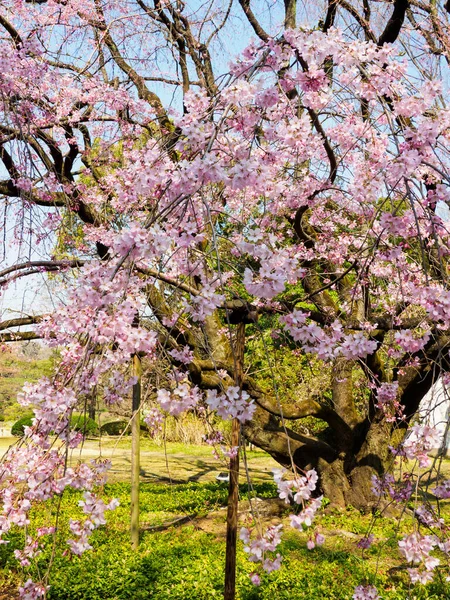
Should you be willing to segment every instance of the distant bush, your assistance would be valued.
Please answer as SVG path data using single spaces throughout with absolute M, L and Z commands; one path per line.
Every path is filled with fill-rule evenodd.
M 11 435 L 18 437 L 22 437 L 24 434 L 24 428 L 27 426 L 32 426 L 32 420 L 34 415 L 30 413 L 21 417 L 21 418 L 14 423 L 11 429 Z
M 131 427 L 127 427 L 129 423 L 123 419 L 119 421 L 113 421 L 105 424 L 101 426 L 100 430 L 101 434 L 106 435 L 117 436 L 122 435 L 125 430 L 125 435 L 130 435 L 131 431 Z
M 152 435 L 152 439 L 156 444 L 163 445 L 164 441 L 186 444 L 200 445 L 203 443 L 204 437 L 208 432 L 204 420 L 192 413 L 189 413 L 175 417 L 170 415 L 166 416 L 164 430 Z M 148 432 L 148 428 L 145 424 L 145 428 Z M 219 429 L 223 429 L 221 425 Z
M 71 429 L 82 432 L 86 436 L 97 436 L 99 433 L 99 429 L 97 424 L 95 421 L 84 415 L 78 414 L 80 415 L 72 415 L 70 423 Z M 24 428 L 27 426 L 32 426 L 33 414 L 25 415 L 15 422 L 11 429 L 11 433 L 13 436 L 22 437 L 24 434 Z
M 73 414 L 70 421 L 71 429 L 82 432 L 86 436 L 90 437 L 99 435 L 99 428 L 97 423 L 92 419 L 85 415 L 81 414 Z
M 5 416 L 2 414 L 0 414 L 0 422 L 4 422 L 5 420 Z
M 50 376 L 58 359 L 56 353 L 48 358 L 35 360 L 25 356 L 17 349 L 14 351 L 0 355 L 0 393 L 2 414 L 4 414 L 6 421 L 15 421 L 21 419 L 24 414 L 24 408 L 17 401 L 17 396 L 26 382 L 32 383 L 44 376 Z M 26 352 L 32 348 L 27 346 Z

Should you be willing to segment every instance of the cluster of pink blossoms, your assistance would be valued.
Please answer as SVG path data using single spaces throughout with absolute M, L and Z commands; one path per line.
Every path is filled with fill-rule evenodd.
M 119 502 L 116 498 L 112 500 L 106 505 L 103 500 L 97 498 L 91 493 L 87 491 L 83 495 L 84 499 L 79 501 L 78 505 L 82 508 L 83 512 L 89 516 L 83 522 L 76 520 L 70 519 L 69 526 L 71 531 L 77 538 L 76 540 L 70 539 L 67 542 L 72 552 L 77 555 L 80 555 L 86 551 L 93 548 L 88 542 L 89 537 L 94 530 L 107 522 L 104 514 L 106 510 L 113 510 L 119 506 Z
M 277 484 L 279 497 L 289 504 L 292 499 L 297 504 L 301 504 L 305 501 L 309 500 L 313 491 L 315 490 L 318 479 L 317 472 L 313 469 L 306 472 L 305 475 L 292 480 L 284 480 L 283 477 L 286 471 L 280 469 L 273 470 L 275 484 Z
M 450 480 L 445 480 L 442 482 L 432 490 L 436 497 L 442 499 L 446 499 L 450 498 Z
M 413 331 L 409 330 L 401 330 L 396 332 L 395 333 L 394 338 L 396 343 L 399 345 L 404 352 L 415 353 L 423 349 L 430 339 L 431 336 L 429 332 L 425 332 L 425 333 L 422 337 L 415 335 Z
M 302 510 L 297 514 L 290 515 L 290 526 L 301 531 L 306 527 L 310 527 L 315 517 L 317 511 L 321 506 L 323 497 L 312 498 L 312 493 L 315 491 L 318 479 L 317 473 L 314 469 L 306 472 L 304 476 L 298 476 L 292 480 L 283 480 L 284 471 L 280 469 L 273 470 L 274 476 L 274 480 L 277 485 L 279 497 L 289 504 L 292 500 L 295 504 L 302 506 Z M 316 545 L 321 545 L 324 540 L 322 534 L 316 534 L 315 543 L 310 539 L 307 546 L 311 549 Z
M 51 587 L 42 584 L 33 582 L 30 578 L 24 583 L 24 585 L 19 587 L 19 592 L 21 600 L 38 600 L 45 597 L 47 592 Z
M 258 258 L 261 263 L 258 276 L 248 268 L 244 271 L 243 282 L 248 292 L 257 297 L 270 300 L 279 294 L 284 291 L 287 283 L 296 283 L 298 279 L 304 276 L 305 270 L 298 265 L 298 260 L 292 250 L 281 248 L 269 248 L 268 245 L 261 240 L 258 244 L 242 242 L 237 244 L 237 247 L 251 256 Z
M 194 357 L 192 350 L 187 346 L 185 346 L 179 350 L 175 348 L 168 353 L 176 360 L 183 364 L 187 364 L 191 363 Z
M 394 422 L 402 418 L 403 414 L 403 407 L 398 399 L 398 382 L 394 382 L 392 383 L 382 383 L 377 389 L 377 402 L 376 407 L 382 411 L 388 422 Z
M 429 454 L 433 449 L 439 448 L 441 441 L 440 435 L 436 428 L 426 425 L 415 425 L 412 426 L 409 434 L 399 450 L 395 452 L 397 455 L 404 456 L 410 460 L 418 460 L 420 467 L 426 467 L 430 465 L 431 461 Z
M 381 599 L 375 586 L 357 586 L 353 596 L 353 600 L 377 600 Z
M 111 465 L 101 461 L 92 461 L 91 466 L 83 463 L 71 468 L 65 465 L 64 450 L 78 445 L 83 439 L 82 433 L 69 431 L 69 419 L 76 402 L 76 396 L 72 389 L 58 386 L 44 377 L 40 383 L 25 386 L 19 399 L 23 406 L 34 409 L 35 416 L 32 427 L 25 427 L 22 446 L 12 446 L 3 457 L 0 497 L 3 503 L 3 513 L 0 517 L 0 537 L 8 533 L 12 526 L 27 527 L 30 523 L 29 513 L 33 502 L 41 502 L 62 494 L 66 488 L 91 490 L 94 486 L 104 482 L 105 473 Z M 23 550 L 17 550 L 16 557 L 22 565 L 26 565 L 40 553 L 40 536 L 54 533 L 51 528 L 38 530 L 36 540 L 28 535 Z M 23 597 L 32 598 L 34 592 L 38 598 L 41 591 L 41 585 L 28 581 L 22 589 Z M 96 518 L 91 522 L 95 527 L 89 526 L 90 531 L 98 525 Z M 91 503 L 95 504 L 94 495 L 90 494 Z M 60 446 L 51 436 L 56 435 Z M 114 508 L 114 503 L 110 503 L 109 508 Z M 87 540 L 87 532 L 83 539 Z
M 251 539 L 251 530 L 244 527 L 240 529 L 240 538 L 244 543 L 244 550 L 249 556 L 249 561 L 257 563 L 261 563 L 263 570 L 268 573 L 280 569 L 282 558 L 279 552 L 275 558 L 269 558 L 266 554 L 275 552 L 277 547 L 281 541 L 281 537 L 282 525 L 270 526 L 265 532 L 258 535 L 253 539 Z M 256 580 L 253 575 L 253 583 L 257 585 L 259 583 L 259 579 Z
M 413 482 L 408 474 L 406 475 L 402 481 L 397 481 L 395 477 L 390 473 L 386 473 L 380 479 L 375 475 L 372 476 L 372 491 L 375 495 L 380 497 L 386 495 L 396 502 L 405 502 L 411 497 L 413 490 Z
M 311 526 L 316 513 L 322 503 L 322 496 L 312 500 L 311 495 L 315 491 L 318 478 L 315 470 L 306 471 L 305 475 L 292 480 L 283 479 L 285 471 L 281 469 L 273 469 L 274 479 L 277 485 L 279 497 L 288 504 L 292 501 L 296 504 L 303 506 L 301 511 L 298 515 L 290 514 L 291 526 L 302 531 L 307 527 Z M 252 531 L 245 527 L 241 529 L 240 538 L 244 543 L 244 549 L 249 555 L 249 561 L 261 563 L 263 570 L 269 573 L 280 568 L 282 557 L 278 553 L 274 559 L 266 556 L 267 551 L 273 553 L 281 540 L 282 525 L 269 527 L 265 532 L 260 532 L 252 540 Z M 325 541 L 323 535 L 317 532 L 307 540 L 307 548 L 311 550 L 316 546 L 322 545 Z M 259 585 L 260 579 L 258 573 L 252 573 L 250 577 L 254 585 Z
M 29 427 L 25 428 L 25 436 L 33 438 L 37 443 L 42 442 L 43 436 L 47 436 L 52 432 L 58 435 L 61 439 L 66 439 L 69 434 L 68 429 L 68 421 L 77 400 L 76 396 L 73 390 L 69 388 L 63 388 L 59 389 L 47 378 L 42 378 L 38 384 L 25 384 L 22 391 L 18 396 L 18 400 L 21 405 L 25 407 L 32 408 L 34 411 L 33 428 Z
M 144 416 L 144 421 L 149 429 L 150 436 L 154 436 L 162 431 L 162 425 L 164 421 L 164 415 L 156 408 L 150 408 Z
M 408 568 L 408 572 L 412 583 L 420 583 L 424 584 L 429 582 L 433 579 L 434 575 L 433 571 L 440 562 L 438 558 L 430 556 L 430 552 L 440 543 L 436 536 L 429 535 L 423 536 L 418 533 L 414 533 L 405 536 L 399 543 L 400 553 L 405 557 L 408 562 L 419 566 L 419 568 Z
M 345 333 L 342 324 L 336 320 L 327 330 L 313 322 L 306 323 L 309 314 L 298 310 L 294 310 L 291 314 L 281 317 L 280 320 L 285 326 L 289 333 L 295 341 L 300 342 L 305 352 L 315 353 L 322 360 L 332 360 L 340 356 L 353 360 L 359 358 L 364 358 L 371 354 L 376 350 L 378 345 L 377 341 L 369 339 L 363 332 Z
M 187 411 L 196 407 L 201 397 L 200 392 L 197 386 L 190 386 L 188 382 L 184 381 L 177 382 L 176 387 L 171 391 L 164 389 L 157 390 L 157 401 L 161 408 L 168 413 L 175 416 Z
M 206 402 L 210 409 L 215 411 L 223 420 L 230 420 L 234 418 L 238 419 L 242 423 L 251 419 L 256 408 L 254 400 L 250 398 L 247 392 L 239 390 L 237 386 L 231 386 L 226 389 L 224 393 L 219 393 L 215 390 L 208 390 L 206 396 Z

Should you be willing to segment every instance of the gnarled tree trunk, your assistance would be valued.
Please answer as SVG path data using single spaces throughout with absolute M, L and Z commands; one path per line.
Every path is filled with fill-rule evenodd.
M 251 423 L 247 424 L 244 429 L 246 438 L 258 447 L 266 451 L 282 465 L 288 468 L 294 466 L 303 470 L 314 468 L 318 471 L 321 491 L 335 507 L 343 507 L 350 505 L 366 510 L 375 506 L 378 501 L 372 490 L 372 476 L 382 476 L 391 466 L 392 461 L 389 446 L 397 447 L 404 437 L 408 423 L 416 413 L 421 400 L 431 387 L 436 375 L 429 369 L 406 370 L 398 377 L 400 400 L 404 410 L 405 418 L 401 423 L 390 422 L 375 405 L 376 397 L 370 398 L 367 414 L 359 415 L 355 407 L 351 382 L 352 362 L 339 358 L 333 365 L 332 406 L 316 406 L 310 402 L 308 414 L 314 414 L 327 421 L 329 426 L 324 439 L 295 432 L 285 425 L 290 420 L 304 416 L 299 409 L 296 414 L 286 409 L 285 419 L 281 417 L 279 408 L 270 407 L 266 399 L 258 398 L 259 407 Z M 259 394 L 253 390 L 254 396 Z

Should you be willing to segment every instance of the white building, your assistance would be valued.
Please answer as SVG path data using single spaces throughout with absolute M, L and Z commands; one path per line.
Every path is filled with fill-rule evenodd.
M 449 422 L 450 410 L 450 386 L 444 386 L 440 378 L 432 387 L 422 400 L 419 407 L 419 420 L 421 424 L 426 424 L 436 428 L 441 436 L 441 445 L 438 450 L 443 451 L 448 455 L 450 446 L 450 426 Z

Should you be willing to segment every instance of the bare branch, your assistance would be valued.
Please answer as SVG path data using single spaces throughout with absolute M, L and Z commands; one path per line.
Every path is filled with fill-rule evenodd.
M 162 126 L 166 128 L 170 131 L 173 127 L 169 119 L 161 101 L 158 95 L 150 91 L 146 86 L 144 78 L 137 73 L 123 57 L 114 41 L 104 20 L 103 9 L 99 0 L 95 0 L 96 9 L 101 18 L 101 22 L 92 23 L 93 28 L 103 31 L 102 37 L 105 43 L 108 48 L 113 59 L 120 69 L 127 74 L 136 87 L 139 97 L 147 102 L 153 107 Z
M 286 29 L 295 29 L 296 25 L 296 14 L 297 4 L 296 0 L 284 0 L 285 12 L 285 18 L 284 25 Z
M 394 5 L 394 10 L 383 32 L 378 40 L 378 45 L 381 46 L 387 43 L 394 43 L 399 35 L 409 4 L 409 0 L 395 0 Z
M 159 271 L 152 269 L 141 267 L 136 267 L 137 271 L 142 274 L 148 275 L 166 283 L 190 294 L 194 296 L 200 295 L 199 290 L 183 282 L 176 280 L 172 279 L 171 277 L 167 276 Z
M 366 18 L 361 16 L 358 12 L 350 3 L 345 0 L 337 0 L 338 4 L 343 7 L 346 11 L 350 13 L 355 20 L 360 26 L 363 30 L 365 34 L 366 40 L 377 42 L 375 34 L 372 31 L 369 26 L 369 22 Z
M 326 16 L 322 26 L 322 30 L 325 34 L 334 24 L 336 15 L 338 0 L 328 0 L 328 6 Z M 320 22 L 319 25 L 320 27 Z
M 11 273 L 23 270 L 36 269 L 38 270 L 34 272 L 62 270 L 69 268 L 75 268 L 83 266 L 86 262 L 83 260 L 76 259 L 72 260 L 50 261 L 29 261 L 8 267 L 1 271 L 0 272 L 0 279 Z M 0 284 L 1 286 L 4 282 L 0 280 Z
M 10 35 L 13 40 L 16 47 L 16 49 L 20 49 L 23 43 L 21 37 L 18 32 L 14 27 L 4 16 L 0 15 L 0 23 L 4 28 Z
M 41 335 L 35 332 L 17 332 L 15 333 L 6 333 L 0 334 L 0 343 L 5 343 L 30 340 L 38 339 L 42 339 Z
M 39 315 L 33 316 L 22 317 L 11 319 L 6 321 L 0 322 L 0 331 L 3 331 L 7 329 L 28 325 L 36 324 L 41 322 L 44 319 L 45 315 Z
M 254 31 L 259 38 L 264 41 L 269 41 L 269 36 L 261 26 L 255 16 L 250 7 L 250 0 L 239 0 L 239 4 L 240 4 L 248 20 Z

